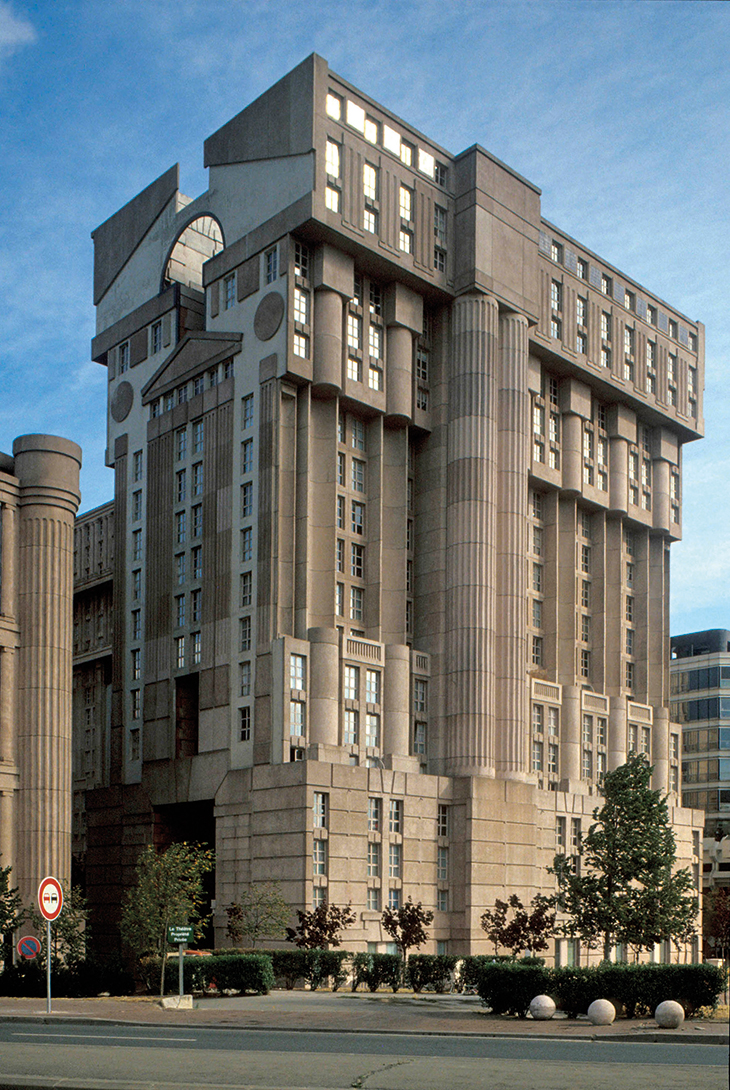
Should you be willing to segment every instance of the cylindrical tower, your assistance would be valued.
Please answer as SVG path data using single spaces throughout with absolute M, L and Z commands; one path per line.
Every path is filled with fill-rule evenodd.
M 20 635 L 17 666 L 18 706 L 17 746 L 19 775 L 17 818 L 17 867 L 14 877 L 25 902 L 34 901 L 39 881 L 49 873 L 66 882 L 70 881 L 72 786 L 72 605 L 74 518 L 80 501 L 79 484 L 81 450 L 74 442 L 47 435 L 28 435 L 16 439 L 13 447 L 15 475 L 19 481 L 17 598 Z

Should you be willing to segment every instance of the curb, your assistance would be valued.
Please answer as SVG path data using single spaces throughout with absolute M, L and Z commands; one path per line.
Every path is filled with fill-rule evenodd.
M 566 1036 L 557 1034 L 483 1031 L 417 1030 L 349 1029 L 309 1026 L 239 1025 L 228 1022 L 217 1024 L 199 1023 L 187 1024 L 187 1029 L 257 1032 L 305 1033 L 371 1035 L 395 1037 L 446 1037 L 520 1040 L 569 1041 L 587 1041 L 607 1043 L 665 1043 L 695 1045 L 727 1045 L 730 1039 L 728 1033 L 701 1033 L 694 1037 L 684 1032 L 648 1030 L 636 1030 L 632 1033 L 608 1034 L 603 1035 L 589 1032 Z M 0 1014 L 0 1024 L 24 1024 L 96 1026 L 101 1025 L 125 1026 L 142 1029 L 156 1029 L 170 1024 L 135 1020 L 104 1018 L 84 1018 L 72 1015 L 30 1015 L 26 1014 L 12 1015 Z

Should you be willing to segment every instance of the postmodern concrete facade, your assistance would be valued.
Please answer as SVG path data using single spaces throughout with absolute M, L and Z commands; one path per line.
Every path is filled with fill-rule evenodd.
M 192 201 L 180 193 L 174 166 L 94 232 L 97 327 L 92 357 L 108 368 L 108 462 L 115 470 L 114 620 L 108 765 L 103 786 L 87 795 L 87 880 L 100 931 L 110 919 L 143 842 L 206 838 L 216 847 L 216 925 L 222 941 L 226 904 L 254 879 L 277 878 L 293 906 L 352 901 L 359 922 L 346 936 L 352 947 L 381 944 L 380 910 L 411 895 L 434 909 L 433 943 L 457 952 L 484 948 L 478 917 L 504 891 L 530 895 L 548 884 L 544 868 L 588 826 L 601 776 L 637 748 L 649 754 L 658 787 L 669 791 L 682 860 L 691 861 L 693 814 L 679 805 L 677 728 L 669 721 L 669 545 L 680 536 L 681 447 L 702 432 L 703 329 L 542 218 L 539 190 L 477 145 L 454 157 L 333 73 L 313 55 L 204 143 L 210 189 Z
M 14 440 L 12 456 L 0 453 L 0 866 L 12 866 L 12 883 L 18 886 L 25 903 L 34 903 L 41 878 L 51 873 L 67 884 L 70 880 L 71 850 L 72 661 L 71 654 L 72 572 L 74 518 L 80 501 L 79 484 L 81 450 L 75 443 L 50 435 L 26 435 Z

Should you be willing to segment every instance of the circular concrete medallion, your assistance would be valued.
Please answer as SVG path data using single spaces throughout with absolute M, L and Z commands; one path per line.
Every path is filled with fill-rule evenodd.
M 266 341 L 272 338 L 278 330 L 284 315 L 284 298 L 277 292 L 269 292 L 260 302 L 254 318 L 254 331 L 259 340 Z
M 111 403 L 111 414 L 115 422 L 120 423 L 126 419 L 132 407 L 134 399 L 134 392 L 130 383 L 124 380 L 116 389 L 113 395 Z

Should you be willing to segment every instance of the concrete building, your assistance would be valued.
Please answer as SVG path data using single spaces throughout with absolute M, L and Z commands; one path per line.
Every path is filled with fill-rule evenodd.
M 12 456 L 0 453 L 0 865 L 13 867 L 11 878 L 26 904 L 35 903 L 40 880 L 51 873 L 67 884 L 71 876 L 71 838 L 72 674 L 71 643 L 73 526 L 80 499 L 79 489 L 80 447 L 65 439 L 47 435 L 24 435 L 14 441 Z
M 730 886 L 730 630 L 715 629 L 676 636 L 671 638 L 671 718 L 682 725 L 682 798 L 684 806 L 704 811 L 704 884 L 706 888 L 717 885 Z
M 694 815 L 679 804 L 679 730 L 669 719 L 669 545 L 681 535 L 681 447 L 702 433 L 703 329 L 541 217 L 540 190 L 477 145 L 453 156 L 329 70 L 326 61 L 313 55 L 205 142 L 210 189 L 193 200 L 181 195 L 175 165 L 94 232 L 95 358 L 109 377 L 108 464 L 115 469 L 114 617 L 110 726 L 103 786 L 87 794 L 86 877 L 98 935 L 109 926 L 141 845 L 188 837 L 216 846 L 216 928 L 223 940 L 226 904 L 255 879 L 278 878 L 292 906 L 351 901 L 359 921 L 346 935 L 352 948 L 383 944 L 379 911 L 412 895 L 434 909 L 433 945 L 458 952 L 486 949 L 478 918 L 497 896 L 548 889 L 545 869 L 557 849 L 569 851 L 590 819 L 602 775 L 638 748 L 652 759 L 656 786 L 669 792 L 682 863 L 692 862 Z

